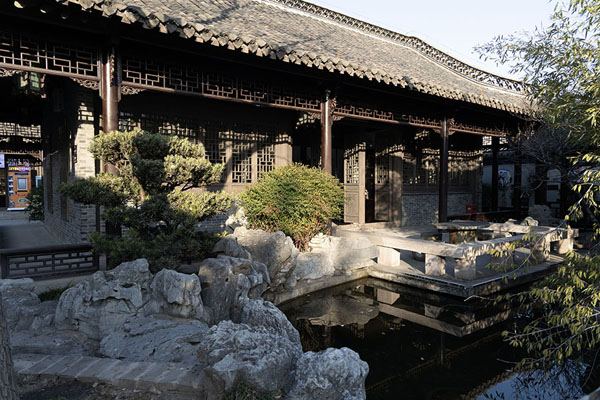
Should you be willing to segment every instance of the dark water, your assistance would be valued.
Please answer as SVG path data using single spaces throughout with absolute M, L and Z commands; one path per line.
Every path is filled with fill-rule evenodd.
M 361 358 L 369 364 L 370 370 L 366 383 L 368 399 L 579 399 L 586 392 L 600 384 L 597 379 L 587 379 L 588 366 L 582 363 L 573 363 L 548 371 L 534 371 L 516 374 L 511 371 L 512 366 L 524 356 L 522 352 L 510 346 L 502 340 L 501 332 L 512 328 L 517 321 L 516 305 L 507 303 L 497 305 L 481 300 L 466 302 L 462 299 L 433 293 L 375 279 L 366 279 L 312 294 L 279 306 L 300 332 L 304 351 L 317 351 L 330 347 L 348 347 L 358 352 Z

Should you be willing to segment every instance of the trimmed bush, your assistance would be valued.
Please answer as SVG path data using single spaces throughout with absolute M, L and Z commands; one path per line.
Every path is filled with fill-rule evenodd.
M 326 233 L 328 220 L 339 219 L 343 213 L 344 199 L 343 187 L 337 179 L 317 168 L 305 166 L 301 164 L 295 164 L 288 166 L 280 167 L 264 175 L 257 184 L 247 189 L 241 196 L 242 203 L 250 228 L 262 229 L 269 232 L 280 231 L 291 237 L 300 250 L 305 250 L 311 238 L 321 232 Z

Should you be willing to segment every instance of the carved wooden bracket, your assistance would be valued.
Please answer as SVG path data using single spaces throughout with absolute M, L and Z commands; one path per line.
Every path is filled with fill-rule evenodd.
M 0 77 L 11 77 L 15 75 L 18 71 L 14 70 L 0 68 Z

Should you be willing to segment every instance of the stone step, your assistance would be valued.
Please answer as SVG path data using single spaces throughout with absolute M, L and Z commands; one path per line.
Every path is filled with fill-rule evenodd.
M 77 379 L 81 381 L 104 382 L 117 386 L 139 389 L 155 388 L 162 391 L 190 392 L 199 395 L 204 391 L 204 374 L 201 367 L 183 364 L 160 362 L 136 362 L 94 357 L 66 355 L 68 356 L 19 353 L 13 355 L 14 366 L 16 373 L 25 375 L 54 376 Z

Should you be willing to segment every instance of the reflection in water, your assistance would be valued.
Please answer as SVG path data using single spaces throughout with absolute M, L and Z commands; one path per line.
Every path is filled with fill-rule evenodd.
M 370 371 L 367 381 L 368 399 L 565 399 L 582 397 L 581 386 L 588 390 L 596 387 L 585 381 L 586 367 L 584 363 L 572 363 L 548 372 L 537 371 L 515 374 L 510 369 L 513 363 L 519 361 L 523 354 L 502 341 L 501 332 L 511 327 L 515 310 L 514 305 L 507 303 L 494 305 L 483 301 L 469 301 L 370 278 L 308 295 L 280 306 L 300 332 L 304 351 L 317 351 L 330 347 L 348 347 L 358 352 L 369 365 Z

